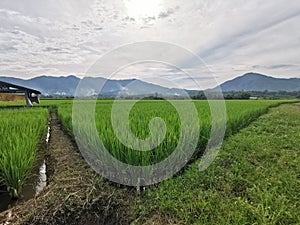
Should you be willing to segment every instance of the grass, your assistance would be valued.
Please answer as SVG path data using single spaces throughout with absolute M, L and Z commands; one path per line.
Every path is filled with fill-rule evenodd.
M 156 187 L 152 187 L 146 190 L 145 196 L 140 198 L 136 206 L 136 223 L 140 223 L 148 219 L 153 215 L 166 215 L 171 218 L 175 218 L 179 223 L 186 224 L 272 224 L 300 224 L 300 218 L 300 196 L 299 192 L 300 186 L 299 178 L 300 172 L 300 159 L 299 155 L 300 137 L 300 104 L 296 105 L 285 105 L 272 109 L 270 113 L 265 115 L 237 134 L 228 138 L 222 148 L 219 155 L 212 165 L 205 171 L 199 173 L 197 161 L 182 175 L 165 181 Z
M 0 111 L 0 183 L 5 185 L 13 198 L 20 198 L 22 191 L 22 187 L 29 175 L 33 166 L 35 159 L 37 146 L 40 141 L 43 134 L 45 134 L 48 114 L 48 109 L 4 109 Z

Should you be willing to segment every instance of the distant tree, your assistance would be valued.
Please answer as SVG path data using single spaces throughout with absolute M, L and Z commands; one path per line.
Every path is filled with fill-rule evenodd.
M 241 99 L 250 99 L 251 95 L 250 93 L 244 92 L 241 94 Z
M 206 100 L 206 97 L 204 93 L 199 93 L 199 94 L 191 96 L 192 99 L 199 100 Z
M 223 98 L 228 99 L 234 99 L 234 95 L 232 94 L 227 94 L 223 96 L 225 97 Z

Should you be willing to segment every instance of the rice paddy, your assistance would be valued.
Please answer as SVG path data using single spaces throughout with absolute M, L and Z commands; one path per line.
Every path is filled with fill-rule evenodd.
M 29 109 L 21 107 L 17 109 L 18 103 L 8 104 L 0 102 L 0 191 L 7 190 L 13 198 L 18 198 L 22 197 L 22 189 L 32 170 L 36 161 L 38 148 L 41 140 L 45 141 L 49 114 L 58 116 L 54 132 L 60 131 L 55 136 L 50 138 L 50 143 L 53 148 L 48 148 L 55 163 L 51 166 L 53 175 L 46 193 L 41 192 L 42 200 L 38 201 L 41 206 L 34 214 L 25 214 L 25 224 L 38 224 L 42 221 L 51 224 L 76 223 L 78 218 L 86 218 L 77 215 L 92 215 L 103 216 L 100 211 L 88 213 L 91 208 L 105 205 L 110 210 L 114 209 L 114 203 L 118 208 L 115 214 L 122 215 L 128 214 L 134 218 L 114 218 L 116 223 L 123 220 L 128 221 L 135 218 L 136 222 L 150 218 L 152 213 L 159 212 L 154 216 L 165 215 L 170 215 L 185 224 L 192 224 L 202 220 L 207 222 L 201 224 L 213 224 L 211 216 L 203 217 L 202 212 L 213 216 L 215 206 L 220 208 L 223 203 L 229 207 L 234 205 L 231 198 L 231 188 L 238 197 L 234 201 L 240 203 L 239 207 L 235 208 L 236 213 L 243 213 L 243 222 L 248 221 L 255 223 L 257 217 L 261 221 L 269 220 L 262 214 L 266 211 L 245 210 L 242 199 L 245 190 L 240 191 L 244 184 L 239 179 L 241 175 L 235 176 L 234 168 L 227 168 L 227 164 L 233 160 L 239 161 L 250 158 L 256 164 L 255 157 L 262 150 L 256 149 L 254 154 L 248 157 L 247 152 L 253 138 L 243 144 L 243 139 L 238 136 L 241 130 L 269 111 L 270 108 L 285 103 L 292 103 L 296 101 L 276 100 L 234 100 L 226 101 L 226 119 L 225 144 L 234 137 L 231 148 L 233 153 L 225 151 L 226 147 L 222 147 L 219 157 L 229 156 L 222 164 L 213 164 L 207 171 L 199 172 L 199 162 L 210 136 L 212 115 L 207 101 L 193 101 L 197 112 L 200 130 L 195 151 L 184 170 L 167 180 L 157 185 L 150 186 L 142 195 L 131 188 L 115 185 L 92 172 L 76 151 L 79 146 L 73 145 L 69 139 L 75 138 L 73 124 L 81 126 L 80 132 L 87 139 L 76 144 L 91 147 L 93 154 L 97 157 L 97 140 L 93 139 L 91 123 L 85 123 L 85 118 L 91 111 L 87 111 L 80 121 L 73 121 L 72 115 L 73 105 L 73 100 L 42 100 L 42 104 Z M 155 141 L 160 144 L 153 148 L 144 146 L 146 151 L 137 151 L 123 143 L 118 137 L 112 119 L 113 100 L 97 100 L 94 118 L 97 135 L 111 155 L 120 161 L 130 165 L 139 166 L 146 166 L 155 164 L 169 157 L 177 146 L 180 138 L 182 126 L 179 113 L 170 102 L 162 100 L 139 100 L 130 111 L 128 120 L 116 121 L 121 131 L 129 127 L 133 135 L 144 141 L 152 136 L 150 122 L 153 118 L 161 118 L 165 124 L 165 134 L 162 140 Z M 280 222 L 286 218 L 290 221 L 297 221 L 295 209 L 290 216 L 282 216 Z M 295 149 L 291 140 L 286 139 L 283 148 Z M 261 183 L 255 172 L 248 171 L 253 177 L 253 182 Z M 222 177 L 223 169 L 229 173 L 228 177 L 220 182 L 219 177 Z M 226 217 L 226 213 L 218 218 L 218 225 Z M 244 156 L 239 156 L 240 150 L 238 146 L 243 146 Z M 287 125 L 279 114 L 280 124 Z M 248 212 L 258 214 L 249 219 Z M 126 100 L 120 102 L 121 106 L 131 102 Z M 254 130 L 262 122 L 254 122 Z M 130 196 L 132 207 L 125 200 Z M 233 217 L 233 221 L 237 224 L 240 218 Z M 268 120 L 262 121 L 270 121 L 270 125 L 275 126 L 275 122 Z M 119 206 L 124 207 L 122 212 L 118 212 Z M 212 199 L 208 200 L 211 196 L 211 187 L 214 195 Z M 258 132 L 266 132 L 267 126 Z M 13 109 L 5 109 L 7 105 L 13 107 Z M 277 204 L 285 208 L 286 203 Z M 127 138 L 132 142 L 132 136 L 128 135 Z M 259 194 L 264 194 L 264 190 L 259 190 Z M 83 109 L 86 103 L 84 99 L 82 105 Z M 24 207 L 20 206 L 26 212 L 30 212 Z M 28 205 L 34 205 L 30 199 Z M 263 199 L 256 199 L 259 204 Z M 239 171 L 244 169 L 242 163 Z M 60 139 L 63 133 L 65 139 Z M 196 194 L 201 190 L 201 196 Z M 271 144 L 270 136 L 268 140 Z M 275 171 L 272 176 L 276 176 Z
M 36 158 L 36 150 L 43 134 L 45 134 L 48 115 L 48 109 L 4 109 L 0 111 L 0 184 L 4 185 L 10 193 L 13 198 L 19 198 L 22 193 L 22 187 L 30 173 Z
M 0 172 L 1 184 L 4 185 L 14 198 L 20 197 L 22 191 L 22 187 L 28 176 L 33 166 L 35 160 L 37 145 L 46 131 L 46 121 L 48 116 L 48 112 L 47 108 L 53 108 L 57 107 L 59 116 L 66 130 L 73 136 L 72 115 L 72 101 L 68 100 L 49 100 L 42 103 L 45 108 L 21 109 L 4 109 L 0 111 L 1 115 L 0 120 L 1 125 L 0 130 L 1 137 L 0 142 Z M 179 140 L 182 127 L 179 115 L 174 106 L 167 101 L 154 101 L 144 100 L 137 102 L 130 112 L 129 119 L 129 126 L 135 136 L 141 139 L 146 139 L 150 137 L 149 122 L 152 118 L 159 117 L 165 122 L 166 130 L 165 135 L 163 140 L 157 140 L 160 144 L 150 151 L 136 151 L 122 143 L 116 135 L 111 119 L 111 112 L 114 100 L 98 100 L 96 106 L 95 120 L 99 138 L 112 156 L 123 162 L 131 165 L 142 166 L 152 165 L 161 161 L 168 157 L 176 147 Z M 226 133 L 227 136 L 237 132 L 240 129 L 246 126 L 260 115 L 266 112 L 269 107 L 278 105 L 282 101 L 226 101 L 227 116 Z M 207 101 L 194 101 L 199 117 L 200 132 L 196 152 L 193 154 L 195 159 L 205 147 L 209 138 L 211 126 L 211 115 L 209 105 Z M 91 124 L 81 124 L 82 127 L 86 126 L 83 130 L 87 142 L 81 144 L 91 146 L 97 141 L 88 139 L 92 136 L 89 132 Z M 117 124 L 125 127 L 120 129 L 121 131 L 125 129 L 127 121 L 118 121 Z M 129 102 L 125 101 L 119 104 L 126 104 Z M 6 105 L 2 101 L 1 105 Z M 8 105 L 17 105 L 17 103 Z
M 165 138 L 156 148 L 151 151 L 136 151 L 129 147 L 124 145 L 118 138 L 113 126 L 111 116 L 112 108 L 114 102 L 110 100 L 97 100 L 95 118 L 97 131 L 100 139 L 103 143 L 105 147 L 114 157 L 123 162 L 132 165 L 144 166 L 153 164 L 161 161 L 171 154 L 176 147 L 182 130 L 180 118 L 175 108 L 167 101 L 152 101 L 144 100 L 137 102 L 130 112 L 129 119 L 129 125 L 134 135 L 141 139 L 146 139 L 150 137 L 149 123 L 152 118 L 159 117 L 165 122 L 166 128 Z M 274 101 L 270 100 L 260 101 L 255 100 L 251 101 L 238 101 L 226 101 L 227 117 L 227 125 L 226 134 L 227 136 L 237 132 L 261 115 L 267 111 L 269 107 L 278 105 L 283 101 Z M 211 124 L 211 114 L 208 101 L 194 101 L 199 117 L 200 132 L 197 146 L 198 152 L 204 149 L 210 136 Z M 58 112 L 63 124 L 71 135 L 73 135 L 72 116 L 72 104 L 58 104 Z M 86 121 L 86 114 L 78 121 L 80 124 L 80 130 L 86 138 L 84 138 L 86 142 L 81 144 L 91 146 L 96 141 L 90 139 L 92 130 L 92 124 Z M 117 130 L 125 130 L 127 121 L 117 121 L 116 123 L 122 127 Z M 128 104 L 126 101 L 118 104 Z M 128 140 L 133 137 L 127 136 Z M 128 142 L 132 142 L 130 139 Z

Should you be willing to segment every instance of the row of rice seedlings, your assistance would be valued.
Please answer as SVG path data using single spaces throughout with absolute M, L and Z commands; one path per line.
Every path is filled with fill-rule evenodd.
M 16 102 L 12 101 L 0 101 L 0 107 L 7 107 L 7 106 L 9 107 L 20 106 L 24 107 L 26 105 L 26 101 L 25 100 L 22 100 L 18 101 L 14 101 Z
M 36 152 L 37 146 L 40 141 L 42 136 L 46 133 L 48 112 L 48 109 L 4 109 L 0 111 L 0 183 L 5 186 L 13 198 L 20 198 L 22 191 L 22 186 L 30 174 L 32 168 L 36 157 Z
M 111 111 L 110 106 L 103 107 L 101 103 L 97 104 L 96 123 L 97 129 L 101 140 L 108 151 L 115 157 L 121 161 L 130 165 L 143 166 L 149 165 L 160 162 L 171 154 L 176 147 L 179 139 L 181 129 L 182 129 L 178 113 L 176 111 L 171 104 L 165 101 L 149 102 L 145 102 L 137 103 L 132 109 L 130 114 L 129 125 L 133 134 L 138 138 L 144 140 L 150 136 L 149 123 L 152 118 L 159 117 L 165 122 L 166 128 L 166 134 L 161 144 L 151 151 L 136 151 L 122 144 L 122 143 L 117 137 L 111 123 Z M 125 127 L 128 121 L 116 121 L 119 127 L 118 128 L 119 132 L 125 130 Z M 129 136 L 127 137 L 129 142 L 133 142 L 129 138 L 133 138 Z
M 133 133 L 138 137 L 142 139 L 146 139 L 150 136 L 149 127 L 150 120 L 155 117 L 159 117 L 164 120 L 167 129 L 165 137 L 161 144 L 151 151 L 139 151 L 133 150 L 129 147 L 124 145 L 117 137 L 111 123 L 111 112 L 113 101 L 105 100 L 100 100 L 97 102 L 95 118 L 99 137 L 105 147 L 114 157 L 123 162 L 131 165 L 142 166 L 150 165 L 161 161 L 168 157 L 173 152 L 177 145 L 180 134 L 181 128 L 180 118 L 174 107 L 166 101 L 140 101 L 131 109 L 129 121 L 119 121 L 119 130 L 123 131 L 122 126 L 129 122 L 130 127 Z M 226 101 L 227 113 L 227 127 L 226 134 L 229 135 L 236 132 L 247 125 L 267 110 L 270 106 L 277 105 L 279 101 L 256 101 Z M 210 136 L 211 122 L 211 118 L 209 105 L 207 101 L 194 101 L 195 105 L 198 111 L 200 127 L 198 150 L 204 149 Z M 71 134 L 72 131 L 72 106 L 64 104 L 59 106 L 59 115 L 63 123 Z M 86 143 L 80 143 L 84 146 L 88 146 L 96 151 L 96 147 L 97 140 L 90 140 L 92 129 L 90 129 L 91 123 L 79 124 L 85 127 L 78 132 L 87 132 L 82 136 L 85 136 Z

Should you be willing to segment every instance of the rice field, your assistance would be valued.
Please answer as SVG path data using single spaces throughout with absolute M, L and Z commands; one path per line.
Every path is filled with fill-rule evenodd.
M 259 117 L 268 112 L 271 107 L 275 107 L 266 116 L 279 109 L 275 106 L 285 103 L 291 103 L 296 101 L 276 100 L 233 100 L 225 101 L 227 117 L 224 146 L 235 137 L 231 143 L 230 152 L 223 147 L 216 159 L 207 170 L 199 172 L 199 165 L 210 135 L 212 115 L 207 101 L 193 101 L 198 115 L 198 121 L 200 129 L 196 149 L 186 167 L 174 176 L 156 185 L 151 185 L 145 189 L 141 183 L 134 183 L 138 191 L 121 185 L 113 185 L 101 176 L 95 174 L 77 152 L 79 146 L 87 146 L 93 151 L 91 155 L 101 162 L 98 157 L 97 140 L 93 139 L 91 123 L 86 123 L 85 117 L 92 113 L 88 109 L 79 121 L 73 121 L 73 100 L 42 100 L 41 104 L 29 109 L 22 107 L 22 103 L 7 104 L 0 101 L 0 197 L 8 194 L 2 194 L 5 187 L 13 198 L 19 198 L 25 196 L 26 188 L 36 164 L 37 152 L 41 140 L 45 141 L 47 128 L 47 119 L 50 113 L 51 138 L 48 146 L 47 165 L 51 179 L 47 182 L 48 188 L 33 199 L 19 201 L 15 208 L 20 207 L 25 217 L 19 219 L 29 224 L 38 224 L 42 221 L 48 224 L 77 223 L 78 215 L 84 215 L 83 220 L 91 215 L 103 216 L 101 211 L 103 207 L 110 207 L 111 214 L 104 216 L 118 221 L 129 220 L 126 215 L 130 215 L 142 221 L 153 212 L 158 215 L 174 215 L 186 224 L 192 224 L 202 215 L 202 211 L 214 218 L 215 207 L 221 210 L 229 208 L 219 220 L 224 219 L 236 202 L 243 203 L 244 183 L 244 176 L 253 176 L 253 181 L 268 184 L 269 181 L 262 178 L 256 174 L 256 169 L 244 173 L 243 160 L 251 160 L 251 165 L 256 168 L 256 156 L 265 152 L 265 148 L 258 147 L 250 158 L 249 152 L 252 148 L 252 144 L 259 143 L 265 146 L 262 141 L 251 142 L 269 129 L 264 127 L 260 130 L 256 130 L 261 123 Z M 137 151 L 126 145 L 117 137 L 112 120 L 113 100 L 97 100 L 94 117 L 96 133 L 112 156 L 127 164 L 143 167 L 157 163 L 169 157 L 177 146 L 180 138 L 180 132 L 183 127 L 179 113 L 170 102 L 161 100 L 142 100 L 136 103 L 129 113 L 128 120 L 124 118 L 116 123 L 124 134 L 127 134 L 126 125 L 131 129 L 133 135 L 143 140 L 147 139 L 152 136 L 150 123 L 153 118 L 161 118 L 165 124 L 165 135 L 160 144 L 150 151 Z M 282 142 L 284 148 L 291 149 L 298 146 L 294 139 L 289 139 L 282 130 L 282 138 L 276 138 Z M 72 144 L 71 138 L 75 138 L 73 128 L 80 122 L 80 132 L 86 139 L 82 142 L 77 142 L 78 146 Z M 281 149 L 274 156 L 272 151 L 268 162 L 262 155 L 262 162 L 268 167 L 270 162 L 278 162 L 277 157 Z M 245 219 L 249 214 L 242 204 L 233 209 L 238 213 L 246 212 Z M 273 125 L 286 125 L 283 118 L 276 114 L 280 120 L 279 124 L 271 119 L 266 120 Z M 246 127 L 251 124 L 256 133 L 245 133 Z M 242 132 L 250 140 L 244 143 L 244 139 L 238 135 Z M 110 172 L 118 172 L 117 167 L 112 163 Z M 131 101 L 119 101 L 121 108 Z M 231 199 L 232 193 L 238 195 L 238 201 Z M 87 100 L 82 100 L 81 107 L 86 108 Z M 279 167 L 278 172 L 274 172 L 272 176 L 276 177 L 282 171 Z M 216 198 L 211 198 L 211 190 L 215 190 Z M 259 216 L 264 220 L 264 212 L 258 212 Z M 289 205 L 285 203 L 278 203 L 279 207 Z M 221 179 L 227 169 L 228 176 Z M 0 222 L 5 221 L 0 212 Z M 235 163 L 233 168 L 227 166 L 231 163 Z M 282 178 L 277 179 L 282 179 L 288 177 L 283 173 Z M 240 165 L 239 169 L 235 171 L 236 165 Z M 259 204 L 265 200 L 257 199 Z M 208 208 L 204 208 L 207 204 L 211 204 Z M 223 158 L 222 164 L 217 163 Z M 272 133 L 275 128 L 269 128 Z M 245 155 L 239 155 L 243 150 Z M 259 194 L 264 193 L 262 188 Z M 128 139 L 133 139 L 129 134 Z M 37 207 L 29 208 L 28 205 Z M 278 107 L 284 109 L 289 107 Z M 267 170 L 265 174 L 271 173 Z M 148 150 L 147 145 L 144 150 Z
M 0 109 L 0 177 L 1 185 L 4 185 L 14 198 L 20 197 L 23 185 L 30 173 L 36 158 L 36 150 L 42 136 L 46 134 L 47 125 L 47 119 L 49 115 L 49 109 L 57 108 L 59 117 L 62 123 L 71 136 L 73 135 L 72 116 L 72 100 L 44 100 L 40 106 L 36 106 L 31 109 L 22 108 L 18 109 Z M 127 164 L 138 166 L 145 166 L 157 163 L 168 157 L 174 150 L 178 143 L 182 126 L 178 113 L 174 107 L 167 101 L 155 101 L 143 100 L 136 103 L 132 109 L 129 116 L 129 126 L 135 136 L 141 139 L 146 139 L 150 137 L 149 123 L 152 118 L 159 117 L 165 122 L 166 130 L 164 138 L 159 145 L 150 151 L 137 151 L 123 144 L 116 135 L 111 120 L 111 112 L 114 100 L 97 100 L 95 118 L 98 135 L 105 147 L 110 153 L 114 157 Z M 284 101 L 263 100 L 265 101 L 235 101 L 226 101 L 227 118 L 226 131 L 226 136 L 234 134 L 267 111 L 269 107 L 278 105 Z M 199 117 L 200 132 L 196 151 L 193 156 L 192 160 L 197 158 L 205 148 L 210 135 L 211 125 L 211 115 L 209 105 L 207 101 L 194 101 Z M 91 146 L 97 156 L 96 140 L 90 140 L 91 134 L 90 123 L 81 123 L 83 135 L 86 137 L 86 143 L 79 143 L 83 145 Z M 118 121 L 122 131 L 128 121 Z M 7 104 L 2 102 L 0 105 L 5 106 L 17 106 L 19 103 Z M 126 104 L 129 102 L 125 101 L 119 104 Z
M 123 162 L 131 165 L 142 166 L 150 165 L 161 161 L 170 155 L 177 145 L 180 136 L 180 132 L 182 128 L 179 116 L 174 107 L 167 101 L 151 101 L 147 100 L 139 101 L 132 109 L 129 116 L 129 125 L 134 135 L 141 139 L 146 139 L 150 136 L 149 123 L 152 118 L 159 117 L 165 122 L 166 127 L 166 131 L 164 139 L 156 148 L 151 151 L 136 151 L 124 145 L 117 137 L 111 121 L 111 114 L 113 103 L 111 100 L 98 100 L 96 106 L 95 118 L 98 135 L 105 147 L 114 157 Z M 237 132 L 261 115 L 267 111 L 269 107 L 275 106 L 279 105 L 282 101 L 277 101 L 269 100 L 259 101 L 255 100 L 251 101 L 226 101 L 227 117 L 226 137 Z M 209 105 L 207 101 L 194 101 L 199 117 L 200 132 L 195 156 L 204 149 L 210 136 L 211 124 L 211 115 Z M 58 104 L 58 112 L 63 124 L 70 134 L 73 135 L 72 118 L 72 104 Z M 96 140 L 90 140 L 92 130 L 91 123 L 81 123 L 86 119 L 84 114 L 79 122 L 81 127 L 80 131 L 85 138 L 86 143 L 82 143 L 82 145 L 91 146 L 96 145 Z M 117 125 L 125 127 L 121 131 L 125 129 L 127 121 L 117 121 Z M 127 104 L 125 100 L 119 104 Z M 128 139 L 133 138 L 128 135 Z M 82 104 L 85 104 L 83 100 Z
M 13 198 L 19 198 L 22 193 L 22 186 L 30 174 L 32 168 L 36 158 L 36 152 L 38 145 L 41 141 L 41 137 L 45 134 L 46 130 L 48 114 L 48 110 L 40 108 L 28 109 L 21 108 L 23 109 L 4 109 L 0 110 L 0 184 L 5 186 Z

